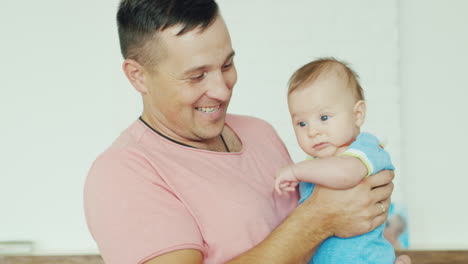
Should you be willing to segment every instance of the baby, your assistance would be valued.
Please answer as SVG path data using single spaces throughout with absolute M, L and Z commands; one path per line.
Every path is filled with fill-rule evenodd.
M 394 170 L 389 154 L 383 148 L 376 137 L 369 133 L 361 133 L 360 128 L 365 121 L 366 107 L 362 89 L 358 81 L 358 76 L 344 63 L 331 58 L 327 58 L 314 61 L 303 66 L 294 73 L 289 82 L 288 97 L 289 108 L 297 140 L 302 150 L 310 156 L 307 160 L 281 169 L 277 176 L 275 187 L 278 192 L 287 191 L 294 191 L 299 183 L 300 204 L 311 195 L 316 184 L 336 189 L 345 189 L 355 186 L 366 177 L 385 169 Z M 383 236 L 384 224 L 372 231 L 360 236 L 349 238 L 330 237 L 322 243 L 309 263 L 321 264 L 326 263 L 369 264 L 389 264 L 395 262 L 395 255 L 393 247 Z M 382 213 L 387 209 L 381 203 Z

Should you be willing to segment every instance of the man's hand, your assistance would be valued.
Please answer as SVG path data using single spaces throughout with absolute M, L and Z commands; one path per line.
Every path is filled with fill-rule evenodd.
M 276 191 L 280 194 L 282 194 L 282 190 L 287 191 L 295 191 L 296 188 L 299 183 L 299 182 L 295 175 L 292 166 L 294 165 L 289 165 L 291 166 L 282 167 L 284 168 L 280 169 L 276 177 L 275 186 Z
M 393 171 L 385 170 L 365 179 L 360 183 L 354 187 L 346 190 L 334 190 L 316 185 L 313 194 L 303 204 L 310 203 L 310 206 L 319 206 L 319 212 L 322 212 L 327 218 L 328 227 L 333 235 L 340 237 L 351 237 L 363 234 L 369 232 L 374 229 L 385 221 L 390 203 L 390 197 L 393 190 L 393 185 L 392 181 L 394 177 Z

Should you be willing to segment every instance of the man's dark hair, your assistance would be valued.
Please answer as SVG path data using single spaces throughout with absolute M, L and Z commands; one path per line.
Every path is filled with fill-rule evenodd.
M 117 15 L 118 30 L 121 50 L 123 57 L 133 59 L 144 65 L 149 63 L 152 59 L 146 46 L 149 41 L 157 38 L 157 32 L 175 25 L 182 25 L 182 28 L 177 35 L 181 35 L 198 27 L 204 29 L 213 23 L 218 14 L 218 4 L 213 0 L 121 0 Z

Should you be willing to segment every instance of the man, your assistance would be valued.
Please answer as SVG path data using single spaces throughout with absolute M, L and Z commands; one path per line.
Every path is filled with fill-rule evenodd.
M 307 261 L 321 241 L 332 235 L 347 237 L 366 233 L 384 221 L 393 186 L 391 182 L 393 174 L 387 171 L 370 178 L 352 189 L 339 191 L 319 187 L 307 201 L 296 207 L 298 194 L 279 196 L 274 191 L 274 175 L 279 168 L 291 162 L 285 147 L 270 125 L 256 118 L 226 114 L 237 75 L 234 63 L 234 53 L 228 31 L 215 2 L 211 0 L 122 0 L 118 14 L 119 35 L 124 58 L 123 69 L 132 86 L 143 96 L 143 114 L 94 163 L 89 173 L 85 188 L 85 208 L 88 225 L 106 263 L 188 263 L 299 263 Z

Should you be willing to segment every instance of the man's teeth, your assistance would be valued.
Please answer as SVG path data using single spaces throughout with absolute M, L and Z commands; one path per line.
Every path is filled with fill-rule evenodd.
M 217 107 L 197 107 L 196 109 L 202 112 L 208 113 L 215 112 L 217 109 L 218 111 L 219 106 L 215 106 Z

